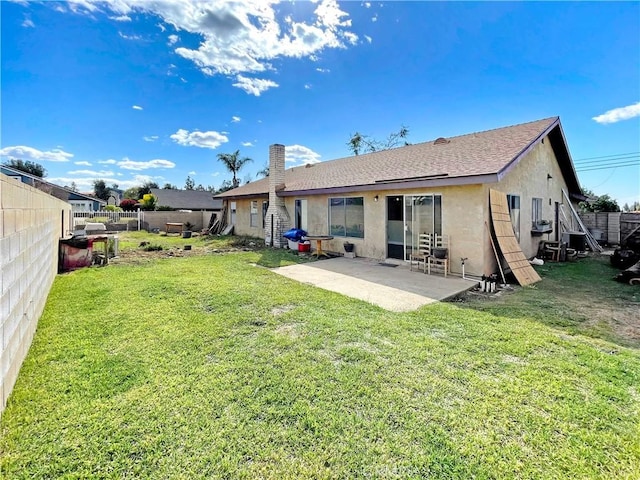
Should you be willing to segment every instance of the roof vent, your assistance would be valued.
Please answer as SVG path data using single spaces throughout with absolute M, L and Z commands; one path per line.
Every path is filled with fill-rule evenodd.
M 305 163 L 305 168 L 311 168 L 313 165 L 309 163 L 307 163 L 306 165 Z
M 450 141 L 443 137 L 439 137 L 434 141 L 434 145 L 438 145 L 451 143 L 450 142 Z

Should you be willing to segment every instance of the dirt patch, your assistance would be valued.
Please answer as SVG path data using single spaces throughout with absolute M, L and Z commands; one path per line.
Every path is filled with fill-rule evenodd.
M 281 315 L 290 311 L 291 311 L 297 307 L 294 305 L 283 305 L 285 306 L 280 306 L 272 308 L 271 313 L 272 315 L 277 316 Z
M 299 329 L 299 325 L 294 323 L 295 324 L 283 324 L 278 326 L 275 330 L 276 334 L 293 339 L 298 339 L 301 335 Z

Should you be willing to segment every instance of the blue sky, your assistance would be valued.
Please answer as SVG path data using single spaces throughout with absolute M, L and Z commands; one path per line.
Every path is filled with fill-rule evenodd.
M 82 191 L 90 191 L 95 177 L 127 188 L 149 180 L 183 186 L 189 174 L 197 184 L 218 186 L 231 177 L 215 156 L 236 151 L 255 160 L 241 171 L 241 179 L 253 178 L 267 163 L 269 144 L 285 144 L 289 166 L 349 156 L 346 141 L 356 131 L 381 139 L 406 124 L 412 144 L 559 115 L 582 185 L 600 194 L 609 193 L 622 204 L 640 199 L 640 2 L 513 3 L 359 2 L 280 2 L 260 0 L 238 2 L 194 2 L 186 0 L 144 0 L 35 2 L 1 1 L 1 157 L 35 161 L 46 167 L 49 180 L 64 185 L 74 181 Z

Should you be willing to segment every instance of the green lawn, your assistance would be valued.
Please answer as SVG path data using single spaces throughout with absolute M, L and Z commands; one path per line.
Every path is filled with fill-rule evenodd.
M 30 352 L 1 421 L 0 460 L 1 478 L 463 478 L 640 478 L 640 354 L 637 349 L 571 332 L 571 326 L 542 320 L 516 304 L 521 295 L 534 295 L 542 286 L 513 293 L 515 308 L 451 303 L 428 306 L 408 314 L 390 313 L 368 304 L 282 278 L 263 267 L 297 261 L 286 252 L 256 251 L 151 260 L 146 263 L 87 269 L 57 277 Z

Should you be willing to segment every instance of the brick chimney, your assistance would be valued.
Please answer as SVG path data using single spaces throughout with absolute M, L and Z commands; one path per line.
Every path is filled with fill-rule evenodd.
M 280 248 L 286 246 L 286 239 L 282 236 L 290 227 L 290 217 L 285 206 L 284 199 L 276 195 L 278 191 L 284 188 L 285 168 L 285 149 L 284 145 L 274 144 L 269 147 L 269 205 L 266 213 L 265 226 L 265 245 Z

